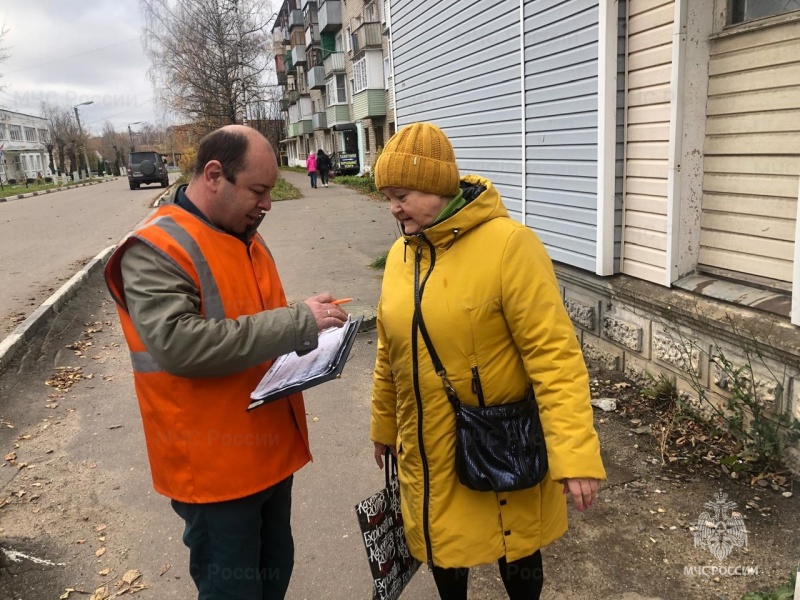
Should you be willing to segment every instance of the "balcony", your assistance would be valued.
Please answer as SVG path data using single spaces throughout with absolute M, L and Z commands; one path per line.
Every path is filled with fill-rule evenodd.
M 320 66 L 313 66 L 308 69 L 307 74 L 307 81 L 309 89 L 325 89 L 326 85 L 324 67 Z
M 327 123 L 329 127 L 339 124 L 349 123 L 350 119 L 349 106 L 346 104 L 337 104 L 326 107 Z
M 320 44 L 320 40 L 319 25 L 315 23 L 308 25 L 305 31 L 305 45 L 308 47 Z
M 285 68 L 287 74 L 291 74 L 296 73 L 296 66 L 292 59 L 291 52 L 287 52 L 284 56 L 284 60 Z
M 306 47 L 303 45 L 297 45 L 292 48 L 291 52 L 291 56 L 293 64 L 297 66 L 305 66 L 307 62 L 306 53 Z
M 323 60 L 325 75 L 327 77 L 334 73 L 341 73 L 345 72 L 345 52 L 334 52 L 327 55 Z
M 319 29 L 321 33 L 333 33 L 342 28 L 341 2 L 338 0 L 323 0 L 318 9 L 318 15 Z
M 353 95 L 353 114 L 356 121 L 368 118 L 383 117 L 387 115 L 386 104 L 386 93 L 384 89 L 367 89 Z
M 312 114 L 312 128 L 315 130 L 324 129 L 328 129 L 327 122 L 327 116 L 326 112 L 321 112 Z
M 300 92 L 297 90 L 289 90 L 285 92 L 284 97 L 288 102 L 289 105 L 296 104 L 299 100 L 300 96 Z
M 304 134 L 309 134 L 313 133 L 312 120 L 302 120 L 298 122 L 290 123 L 288 129 L 288 138 L 298 137 Z
M 304 28 L 304 22 L 303 11 L 298 9 L 290 10 L 289 17 L 289 28 L 290 30 L 297 27 Z
M 284 112 L 288 111 L 290 104 L 290 103 L 287 97 L 284 97 L 280 99 L 280 107 L 282 112 Z
M 287 80 L 287 71 L 285 63 L 285 54 L 275 54 L 275 65 L 277 78 L 279 85 L 284 85 Z
M 357 55 L 363 50 L 371 48 L 382 49 L 382 41 L 381 24 L 378 22 L 366 22 L 361 25 L 353 32 L 352 36 L 353 56 Z

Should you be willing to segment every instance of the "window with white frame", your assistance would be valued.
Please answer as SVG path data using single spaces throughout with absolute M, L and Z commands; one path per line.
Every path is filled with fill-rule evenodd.
M 345 36 L 345 40 L 347 53 L 352 51 L 352 35 L 351 28 L 349 25 L 346 29 Z
M 29 142 L 34 142 L 38 141 L 37 138 L 36 129 L 33 127 L 24 127 L 25 140 Z
M 22 130 L 21 126 L 17 125 L 9 125 L 9 136 L 11 141 L 22 141 Z
M 346 78 L 344 74 L 338 74 L 326 82 L 326 106 L 330 106 L 338 104 L 347 104 L 346 83 Z
M 335 50 L 338 52 L 342 52 L 344 49 L 343 43 L 344 43 L 343 39 L 343 35 L 341 31 L 340 31 L 336 34 L 335 39 Z
M 49 143 L 50 140 L 49 135 L 49 131 L 46 129 L 38 129 L 39 141 L 45 143 Z
M 353 93 L 357 93 L 362 91 L 367 88 L 368 84 L 366 57 L 365 57 L 353 63 L 353 69 L 354 75 L 353 79 L 354 83 Z
M 5 140 L 7 139 L 6 134 L 6 126 L 4 123 L 0 123 L 0 140 Z
M 767 17 L 789 12 L 800 10 L 800 0 L 731 0 L 730 6 L 731 11 L 729 20 L 731 24 L 735 24 Z
M 384 57 L 384 79 L 385 89 L 388 90 L 389 88 L 389 81 L 391 74 L 389 57 Z
M 378 20 L 377 7 L 375 2 L 371 2 L 366 4 L 364 8 L 364 22 L 377 22 Z

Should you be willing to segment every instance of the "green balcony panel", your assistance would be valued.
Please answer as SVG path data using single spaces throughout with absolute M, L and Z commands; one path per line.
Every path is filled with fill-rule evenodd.
M 354 120 L 359 120 L 367 118 L 380 117 L 386 116 L 386 92 L 382 89 L 367 89 L 353 95 Z
M 340 123 L 350 123 L 350 116 L 349 105 L 345 104 L 339 104 L 327 107 L 326 111 L 328 128 Z

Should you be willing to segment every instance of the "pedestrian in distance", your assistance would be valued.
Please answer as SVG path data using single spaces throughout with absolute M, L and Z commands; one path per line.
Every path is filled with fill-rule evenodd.
M 288 307 L 275 263 L 257 227 L 271 206 L 270 193 L 279 177 L 276 156 L 268 141 L 252 128 L 234 124 L 212 132 L 200 141 L 190 183 L 174 190 L 173 197 L 116 248 L 107 265 L 104 277 L 115 300 L 130 353 L 155 491 L 171 498 L 174 511 L 185 521 L 183 539 L 190 551 L 190 571 L 201 600 L 284 598 L 294 565 L 294 545 L 290 523 L 293 474 L 311 459 L 303 397 L 298 393 L 247 412 L 250 395 L 276 357 L 293 352 L 307 352 L 317 347 L 319 330 L 343 325 L 348 315 L 325 293 Z
M 307 171 L 310 177 L 311 183 L 311 188 L 317 188 L 317 161 L 316 156 L 313 152 L 308 155 L 306 162 Z
M 317 153 L 316 164 L 320 179 L 323 186 L 328 188 L 329 174 L 331 167 L 331 161 L 329 156 L 320 148 Z
M 388 253 L 377 315 L 378 344 L 372 396 L 371 437 L 376 462 L 382 467 L 386 449 L 397 455 L 403 519 L 409 548 L 414 557 L 429 564 L 441 599 L 466 600 L 469 567 L 497 561 L 507 594 L 513 600 L 539 599 L 543 583 L 541 548 L 563 535 L 567 528 L 567 494 L 580 512 L 592 506 L 605 473 L 593 421 L 587 370 L 570 320 L 564 308 L 554 269 L 542 243 L 531 229 L 511 219 L 493 182 L 479 175 L 460 176 L 451 142 L 437 126 L 418 122 L 399 131 L 389 140 L 375 167 L 375 185 L 389 199 L 391 212 L 403 233 Z M 529 398 L 532 389 L 538 408 L 549 467 L 539 484 L 509 491 L 476 491 L 463 482 L 464 463 L 455 463 L 460 449 L 454 395 L 463 406 L 505 405 Z

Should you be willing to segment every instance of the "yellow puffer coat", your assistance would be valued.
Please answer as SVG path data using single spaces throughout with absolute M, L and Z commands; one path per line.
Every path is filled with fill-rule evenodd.
M 605 478 L 591 407 L 587 372 L 573 326 L 565 310 L 550 259 L 535 233 L 510 218 L 490 180 L 472 175 L 461 180 L 487 189 L 449 218 L 413 236 L 398 240 L 389 252 L 378 313 L 379 338 L 372 402 L 371 440 L 398 447 L 402 506 L 409 548 L 415 557 L 444 568 L 469 567 L 506 557 L 509 562 L 527 556 L 561 536 L 567 529 L 566 500 L 559 482 L 565 478 Z M 433 344 L 463 404 L 479 404 L 472 385 L 472 367 L 477 367 L 487 405 L 520 400 L 532 382 L 539 407 L 548 451 L 549 475 L 533 489 L 504 493 L 472 491 L 459 483 L 454 467 L 455 416 L 421 336 L 412 339 L 415 260 L 420 262 L 420 282 L 424 282 L 420 309 Z

